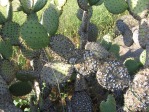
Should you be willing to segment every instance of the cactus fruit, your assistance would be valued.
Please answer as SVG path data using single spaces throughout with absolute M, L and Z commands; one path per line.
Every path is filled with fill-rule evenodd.
M 13 83 L 9 88 L 11 94 L 15 96 L 23 96 L 30 93 L 32 90 L 32 88 L 31 83 L 27 82 L 23 82 L 20 81 Z
M 149 88 L 148 90 L 149 86 L 149 80 L 148 82 L 149 76 L 149 69 L 147 68 L 145 69 L 144 69 L 138 72 L 135 76 L 131 85 L 124 96 L 124 109 L 127 111 L 132 111 L 147 112 L 147 108 L 149 105 Z
M 45 28 L 51 37 L 52 36 L 56 33 L 56 32 L 58 28 L 59 24 L 59 14 L 57 8 L 56 10 L 56 6 L 55 6 L 51 4 L 50 4 L 48 8 L 44 11 L 41 19 L 41 22 L 40 22 Z
M 62 35 L 58 35 L 50 37 L 50 45 L 49 45 L 52 50 L 59 55 L 67 60 L 67 58 L 68 60 L 73 52 L 74 52 L 75 48 L 74 43 L 73 45 L 72 41 L 68 40 L 70 39 Z
M 88 0 L 77 0 L 78 6 L 83 10 L 87 11 L 89 9 Z
M 25 81 L 23 82 L 28 81 L 32 81 L 36 79 L 37 78 L 35 72 L 36 71 L 28 71 L 30 70 L 26 71 L 22 70 L 23 71 L 18 71 L 16 74 L 16 78 L 21 81 Z
M 121 33 L 123 36 L 123 40 L 125 45 L 129 47 L 133 44 L 133 40 L 132 36 L 133 38 L 133 33 L 132 32 L 127 24 L 122 21 L 124 20 L 119 19 L 121 20 L 117 20 L 116 24 L 118 29 Z
M 0 40 L 0 54 L 2 54 L 2 56 L 6 59 L 10 59 L 12 56 L 13 51 L 11 43 L 9 40 L 3 41 L 4 40 Z
M 139 30 L 139 34 L 138 38 L 140 46 L 145 49 L 146 47 L 147 42 L 148 44 L 149 34 L 149 18 L 145 18 L 147 19 L 143 19 L 140 21 Z
M 34 0 L 33 11 L 36 12 L 37 12 L 43 8 L 46 4 L 48 0 Z
M 85 52 L 82 59 L 78 60 L 78 63 L 74 65 L 75 68 L 77 72 L 84 76 L 86 77 L 84 78 L 86 78 L 91 75 L 91 74 L 96 72 L 97 70 L 98 61 L 94 55 L 91 51 L 85 51 Z
M 139 58 L 141 63 L 143 64 L 141 65 L 145 65 L 146 57 L 146 50 L 145 50 L 140 54 L 140 58 Z
M 125 0 L 105 0 L 104 3 L 104 4 L 108 11 L 114 14 L 118 14 L 123 13 L 126 9 L 127 11 L 128 6 Z
M 147 13 L 147 11 L 149 7 L 149 1 L 147 0 L 140 0 L 142 1 L 138 0 L 127 0 L 128 6 L 129 6 L 129 10 L 135 15 L 140 16 L 138 17 L 144 18 L 144 13 Z
M 46 47 L 49 43 L 49 38 L 47 33 L 44 27 L 39 23 L 37 22 L 39 21 L 35 21 L 30 19 L 31 20 L 26 21 L 21 27 L 20 33 L 21 35 L 21 39 L 20 39 L 22 43 L 29 47 L 30 48 L 35 50 L 36 48 L 36 50 L 39 49 Z
M 107 101 L 105 102 L 106 101 L 102 101 L 100 104 L 100 111 L 103 112 L 116 112 L 116 102 L 113 96 L 112 95 L 108 95 Z
M 97 57 L 100 59 L 104 59 L 108 58 L 109 54 L 109 52 L 103 47 L 98 43 L 94 42 L 87 42 L 85 46 L 85 49 L 88 50 L 92 51 L 95 56 L 96 54 L 96 58 Z
M 88 1 L 90 5 L 90 6 L 95 5 L 101 0 L 88 0 Z
M 99 34 L 98 28 L 95 24 L 91 23 L 89 23 L 88 30 L 88 41 L 91 42 L 96 42 L 96 41 L 98 37 L 98 32 Z
M 56 86 L 57 86 L 57 84 L 65 82 L 71 77 L 71 73 L 73 72 L 73 69 L 70 64 L 68 64 L 61 62 L 48 62 L 50 63 L 46 63 L 43 67 L 40 74 L 42 82 L 46 83 L 47 85 Z
M 2 30 L 2 39 L 3 37 L 5 41 L 5 39 L 10 39 L 10 40 L 13 46 L 14 45 L 18 45 L 19 43 L 19 35 L 20 27 L 18 23 L 12 22 L 7 22 L 3 25 Z
M 113 92 L 117 90 L 122 90 L 128 87 L 130 82 L 130 77 L 128 73 L 127 68 L 120 62 L 116 60 L 109 60 L 103 63 L 99 64 L 97 74 L 96 72 L 96 76 L 98 83 L 106 89 L 111 90 Z
M 2 62 L 0 64 L 0 74 L 4 80 L 5 80 L 7 84 L 10 84 L 13 80 L 15 77 L 17 70 L 17 68 L 14 64 L 14 63 L 7 60 L 2 60 Z
M 139 62 L 133 58 L 127 58 L 124 63 L 127 68 L 128 71 L 130 75 L 134 75 L 139 69 L 141 66 L 140 62 Z
M 1 103 L 0 101 L 0 106 L 7 102 L 12 103 L 13 101 L 11 96 L 7 85 L 3 78 L 2 78 L 0 74 L 0 99 Z
M 84 76 L 80 75 L 82 74 L 77 74 L 75 82 L 75 91 L 82 91 L 87 90 L 86 80 L 85 80 Z
M 83 11 L 80 7 L 77 11 L 76 15 L 79 20 L 82 21 L 83 13 Z M 88 14 L 89 12 L 88 16 L 90 19 L 93 13 L 93 8 L 91 6 L 88 10 Z
M 89 96 L 85 91 L 82 91 L 78 92 L 74 92 L 74 93 L 71 99 L 71 103 L 72 111 L 75 112 L 92 112 L 93 111 L 91 98 Z

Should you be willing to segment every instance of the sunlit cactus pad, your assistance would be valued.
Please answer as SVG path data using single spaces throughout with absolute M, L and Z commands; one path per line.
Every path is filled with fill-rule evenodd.
M 31 83 L 29 82 L 23 82 L 19 81 L 17 82 L 12 84 L 9 88 L 10 91 L 12 95 L 17 96 L 23 96 L 30 93 L 32 89 Z
M 128 6 L 125 0 L 105 0 L 104 3 L 104 4 L 108 11 L 114 14 L 116 14 L 123 13 L 128 7 Z
M 39 23 L 37 22 L 39 21 L 29 20 L 25 22 L 21 27 L 21 33 L 20 31 L 21 35 L 21 41 L 26 45 L 32 49 L 40 49 L 46 47 L 49 43 L 49 38 L 47 33 L 44 27 Z
M 12 22 L 7 22 L 3 25 L 2 30 L 2 37 L 5 39 L 10 39 L 10 40 L 13 46 L 14 45 L 18 45 L 19 43 L 19 39 L 20 27 L 18 23 Z
M 118 90 L 122 90 L 128 87 L 130 82 L 130 77 L 128 73 L 127 69 L 121 62 L 114 60 L 109 60 L 105 62 L 102 63 L 104 64 L 99 64 L 98 69 L 96 76 L 97 79 L 99 84 L 105 88 L 112 91 Z
M 147 112 L 147 108 L 149 105 L 149 88 L 148 90 L 149 86 L 149 70 L 148 68 L 140 71 L 136 74 L 130 87 L 127 91 L 125 95 L 124 94 L 125 109 L 126 111 L 130 110 L 128 111 L 138 111 Z
M 14 63 L 7 60 L 3 60 L 0 64 L 0 74 L 3 78 L 8 84 L 12 82 L 15 77 L 16 71 L 17 73 L 17 68 Z
M 81 91 L 79 92 L 74 92 L 74 93 L 71 100 L 72 111 L 75 112 L 92 112 L 93 110 L 91 98 L 89 96 L 85 91 Z
M 52 86 L 57 86 L 57 84 L 63 83 L 70 79 L 71 75 L 72 75 L 73 69 L 70 64 L 68 64 L 61 62 L 50 62 L 46 64 L 45 64 L 42 69 L 40 76 L 41 76 L 41 80 L 45 83 Z

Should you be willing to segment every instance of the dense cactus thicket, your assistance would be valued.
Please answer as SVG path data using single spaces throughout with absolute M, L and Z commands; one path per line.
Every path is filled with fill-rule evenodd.
M 62 34 L 57 34 L 61 14 L 63 13 L 63 7 L 67 2 L 67 0 L 0 0 L 0 111 L 5 112 L 23 112 L 25 107 L 16 106 L 18 105 L 13 102 L 16 98 L 24 99 L 28 99 L 29 103 L 26 107 L 30 109 L 26 112 L 122 112 L 147 112 L 149 108 L 149 27 L 149 0 L 76 0 L 76 4 L 80 7 L 76 11 L 76 16 L 81 24 L 78 26 L 79 46 L 75 45 L 71 39 Z M 128 15 L 124 15 L 115 21 L 115 34 L 116 38 L 113 38 L 109 35 L 104 36 L 100 42 L 98 38 L 99 29 L 95 24 L 90 21 L 94 12 L 92 7 L 100 7 L 102 3 L 111 14 L 120 14 L 126 11 Z M 13 21 L 13 16 L 14 13 L 22 11 L 26 16 L 25 22 L 21 25 L 18 23 Z M 130 50 L 136 44 L 143 52 L 132 57 L 126 54 L 130 51 L 123 53 L 122 47 Z M 22 66 L 24 60 L 26 67 Z M 42 14 L 38 15 L 39 10 Z

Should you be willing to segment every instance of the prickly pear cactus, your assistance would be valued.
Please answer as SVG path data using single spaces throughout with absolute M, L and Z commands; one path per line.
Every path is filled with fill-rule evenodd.
M 2 62 L 0 64 L 0 74 L 4 80 L 5 80 L 7 84 L 9 84 L 14 80 L 17 70 L 17 68 L 14 63 L 7 60 L 2 60 Z
M 55 5 L 51 4 L 50 4 L 48 8 L 44 11 L 42 16 L 40 24 L 41 23 L 42 24 L 49 34 L 51 36 L 53 36 L 56 32 L 58 28 L 59 24 L 59 14 L 58 10 L 57 10 Z
M 112 95 L 108 95 L 107 101 L 105 102 L 106 101 L 102 101 L 100 104 L 100 111 L 103 112 L 116 112 L 116 102 L 113 96 Z
M 88 0 L 88 1 L 90 5 L 90 6 L 95 5 L 101 0 Z
M 72 95 L 71 103 L 72 111 L 75 112 L 92 112 L 93 110 L 91 98 L 89 96 L 85 91 L 82 91 L 78 92 L 74 92 L 73 97 Z
M 125 0 L 105 0 L 104 3 L 104 4 L 108 11 L 114 14 L 119 14 L 124 12 L 128 7 L 128 6 Z
M 6 8 L 1 6 L 0 4 L 0 24 L 4 24 L 5 23 L 7 19 L 6 18 Z
M 89 7 L 88 0 L 77 0 L 78 6 L 83 10 L 87 11 Z
M 143 64 L 141 65 L 145 65 L 146 59 L 146 50 L 145 50 L 140 54 L 140 58 L 139 58 L 141 63 Z
M 140 0 L 142 1 L 138 0 L 127 0 L 129 7 L 130 11 L 134 14 L 142 18 L 144 18 L 144 17 L 147 13 L 149 6 L 149 1 L 147 0 Z
M 46 4 L 48 0 L 34 0 L 33 11 L 36 12 L 37 12 L 43 8 Z
M 148 105 L 149 107 L 149 91 L 148 87 L 149 83 L 148 78 L 149 80 L 149 70 L 147 67 L 146 69 L 140 70 L 135 76 L 131 85 L 124 96 L 124 107 L 125 111 L 139 111 L 146 112 L 147 110 Z
M 32 12 L 33 1 L 31 0 L 20 0 L 21 5 L 23 9 L 23 12 L 28 14 Z
M 123 63 L 116 60 L 108 60 L 104 62 L 99 64 L 97 74 L 96 72 L 96 77 L 99 84 L 105 88 L 112 91 L 118 90 L 122 90 L 128 87 L 130 82 L 130 76 L 129 76 L 127 68 L 122 64 Z
M 10 39 L 12 45 L 18 45 L 19 43 L 19 32 L 20 34 L 19 30 L 20 32 L 20 27 L 18 23 L 12 22 L 7 22 L 3 25 L 2 30 L 2 38 L 6 39 Z
M 20 41 L 27 46 L 32 49 L 40 49 L 45 47 L 48 46 L 49 42 L 49 38 L 47 32 L 43 26 L 37 21 L 35 21 L 31 19 L 29 20 L 27 20 L 21 27 L 20 33 L 21 35 Z
M 52 86 L 57 86 L 57 84 L 63 83 L 67 81 L 70 78 L 73 71 L 73 69 L 70 64 L 68 64 L 61 62 L 51 62 L 47 63 L 44 65 L 40 74 L 42 82 Z
M 19 81 L 14 83 L 9 87 L 9 89 L 12 95 L 17 96 L 23 96 L 30 93 L 32 89 L 32 86 L 30 82 L 23 82 Z

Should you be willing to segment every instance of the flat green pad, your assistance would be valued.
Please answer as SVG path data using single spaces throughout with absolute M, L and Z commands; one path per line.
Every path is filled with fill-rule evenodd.
M 16 45 L 19 44 L 19 39 L 20 27 L 18 23 L 12 22 L 7 22 L 3 25 L 2 30 L 2 37 L 5 39 L 10 39 L 12 45 Z
M 89 4 L 92 6 L 93 5 L 95 5 L 100 1 L 102 0 L 88 0 Z
M 89 7 L 88 2 L 88 0 L 77 0 L 78 4 L 79 7 L 83 10 L 87 11 Z
M 23 96 L 30 93 L 32 89 L 32 87 L 30 83 L 28 82 L 17 82 L 13 84 L 9 87 L 9 89 L 12 95 L 17 96 Z
M 114 14 L 119 14 L 124 12 L 128 7 L 128 6 L 125 0 L 105 0 L 104 3 L 104 4 L 108 11 Z
M 36 12 L 42 9 L 46 4 L 48 0 L 35 0 L 34 3 L 33 11 Z
M 3 24 L 6 20 L 6 7 L 2 7 L 0 4 L 0 24 Z
M 33 4 L 33 1 L 31 0 L 19 0 L 23 9 L 24 12 L 28 14 L 31 12 Z
M 22 40 L 21 41 L 25 44 L 32 49 L 40 49 L 46 47 L 49 43 L 49 38 L 47 33 L 44 27 L 39 23 L 37 22 L 39 21 L 35 21 L 30 19 L 31 20 L 26 21 L 22 26 L 21 29 L 20 33 L 21 31 L 21 36 Z

